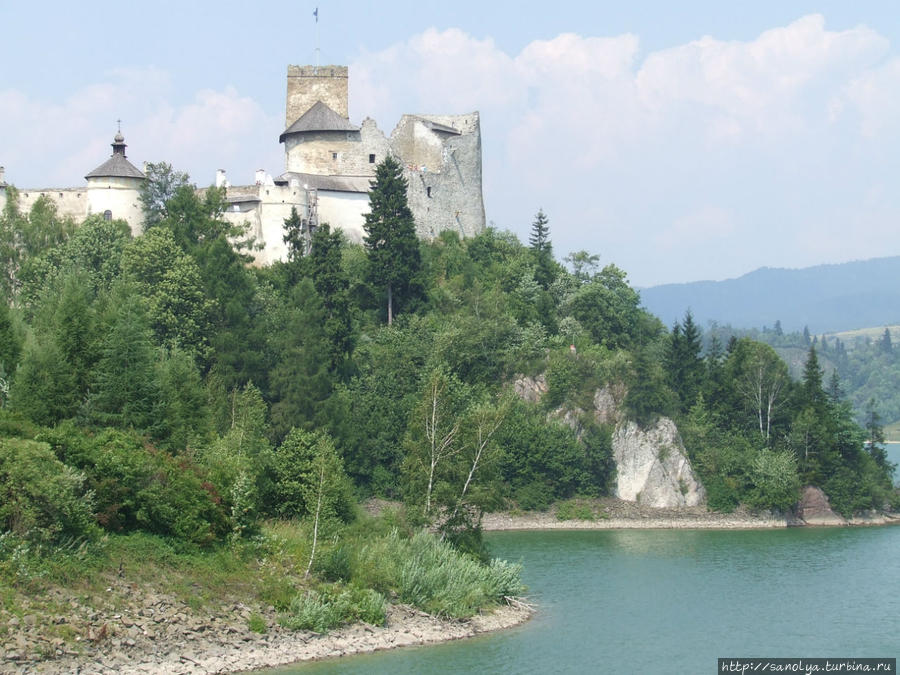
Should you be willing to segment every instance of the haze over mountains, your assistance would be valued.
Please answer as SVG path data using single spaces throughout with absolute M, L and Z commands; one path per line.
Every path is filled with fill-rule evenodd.
M 643 306 L 669 326 L 682 319 L 687 309 L 692 311 L 695 321 L 704 327 L 710 320 L 740 328 L 772 327 L 779 319 L 785 332 L 801 330 L 806 326 L 815 334 L 900 323 L 900 255 L 846 263 L 822 265 L 801 269 L 761 268 L 734 279 L 661 285 L 640 290 Z

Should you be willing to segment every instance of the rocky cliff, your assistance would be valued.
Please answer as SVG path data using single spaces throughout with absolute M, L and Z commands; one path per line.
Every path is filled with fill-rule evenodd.
M 672 420 L 662 417 L 648 428 L 642 428 L 634 422 L 626 420 L 622 410 L 622 403 L 625 397 L 625 388 L 621 385 L 608 385 L 595 392 L 591 414 L 598 423 L 615 425 L 612 444 L 617 473 L 616 496 L 621 499 L 659 508 L 674 508 L 699 505 L 705 503 L 705 490 L 694 474 L 678 430 Z M 537 404 L 547 391 L 546 379 L 540 375 L 536 377 L 518 377 L 513 384 L 514 390 L 522 399 Z M 549 414 L 567 423 L 578 434 L 581 430 L 580 417 L 584 411 L 562 407 Z
M 705 501 L 705 491 L 694 474 L 675 424 L 670 419 L 662 417 L 650 427 L 642 428 L 634 422 L 618 423 L 613 436 L 613 449 L 617 470 L 616 497 L 654 507 L 668 508 L 684 506 L 697 506 Z

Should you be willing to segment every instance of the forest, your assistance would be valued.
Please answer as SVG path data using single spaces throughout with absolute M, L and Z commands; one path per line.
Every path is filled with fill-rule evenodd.
M 771 346 L 745 337 L 704 337 L 689 312 L 670 328 L 644 310 L 624 271 L 586 250 L 555 258 L 547 215 L 538 210 L 527 243 L 493 228 L 466 240 L 449 231 L 428 242 L 416 238 L 401 168 L 389 159 L 377 167 L 363 244 L 352 244 L 325 223 L 309 232 L 295 212 L 284 224 L 290 259 L 261 269 L 250 264 L 255 243 L 246 230 L 224 222 L 225 192 L 213 187 L 199 194 L 186 175 L 165 164 L 151 165 L 143 196 L 146 231 L 133 238 L 127 223 L 95 216 L 77 224 L 57 216 L 50 200 L 39 200 L 28 213 L 19 212 L 14 193 L 0 219 L 0 405 L 0 566 L 27 542 L 50 549 L 78 540 L 139 532 L 207 549 L 257 537 L 270 521 L 301 519 L 308 524 L 309 575 L 320 530 L 334 534 L 358 521 L 358 502 L 371 496 L 402 504 L 410 533 L 425 524 L 458 550 L 486 560 L 478 524 L 485 510 L 544 509 L 564 499 L 610 495 L 615 475 L 610 429 L 585 412 L 596 390 L 609 382 L 626 386 L 626 416 L 646 426 L 662 414 L 674 418 L 713 509 L 790 510 L 804 485 L 822 486 L 834 509 L 844 514 L 899 505 L 877 414 L 859 426 L 837 376 L 824 383 L 817 345 L 808 344 L 802 376 L 795 380 Z M 511 391 L 516 377 L 544 374 L 549 390 L 539 403 L 524 402 Z M 345 565 L 331 535 L 319 559 Z M 563 420 L 560 410 L 576 411 L 577 429 Z

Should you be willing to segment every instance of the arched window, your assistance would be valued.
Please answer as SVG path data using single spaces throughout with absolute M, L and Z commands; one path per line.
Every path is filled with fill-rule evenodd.
M 111 210 L 106 210 L 103 215 L 105 221 L 111 221 L 112 219 L 112 214 Z

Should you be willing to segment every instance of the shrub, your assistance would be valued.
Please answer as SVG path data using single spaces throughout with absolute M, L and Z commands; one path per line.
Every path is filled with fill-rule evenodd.
M 322 634 L 338 626 L 359 621 L 380 626 L 385 623 L 385 601 L 382 595 L 370 589 L 336 586 L 325 586 L 321 591 L 309 590 L 293 599 L 287 612 L 279 616 L 279 623 L 286 628 L 294 630 L 308 630 Z
M 382 593 L 394 592 L 403 601 L 414 605 L 430 613 L 453 618 L 463 618 L 471 616 L 483 607 L 502 602 L 504 598 L 523 594 L 525 590 L 520 578 L 521 566 L 495 560 L 487 565 L 457 551 L 449 544 L 440 540 L 423 530 L 408 538 L 403 538 L 395 531 L 366 545 L 359 551 L 354 567 L 354 581 L 359 584 L 378 588 Z
M 562 502 L 557 507 L 556 515 L 558 520 L 579 520 L 594 521 L 596 518 L 593 509 L 590 504 L 573 499 Z
M 0 529 L 40 543 L 58 544 L 76 538 L 94 538 L 98 532 L 92 512 L 93 494 L 84 488 L 84 476 L 74 469 L 65 465 L 56 458 L 47 444 L 33 441 L 13 439 L 0 439 Z
M 800 481 L 797 470 L 796 457 L 789 451 L 776 452 L 766 449 L 758 453 L 752 462 L 750 474 L 752 485 L 747 497 L 747 503 L 752 507 L 760 509 L 775 509 L 781 511 L 787 511 L 796 503 L 799 497 Z
M 70 424 L 40 434 L 37 439 L 49 442 L 60 459 L 85 472 L 88 484 L 95 495 L 98 522 L 110 531 L 130 531 L 141 530 L 166 536 L 174 536 L 194 544 L 208 544 L 228 531 L 228 521 L 220 500 L 213 487 L 204 478 L 198 468 L 185 458 L 175 458 L 144 443 L 134 434 L 108 429 L 91 438 Z

